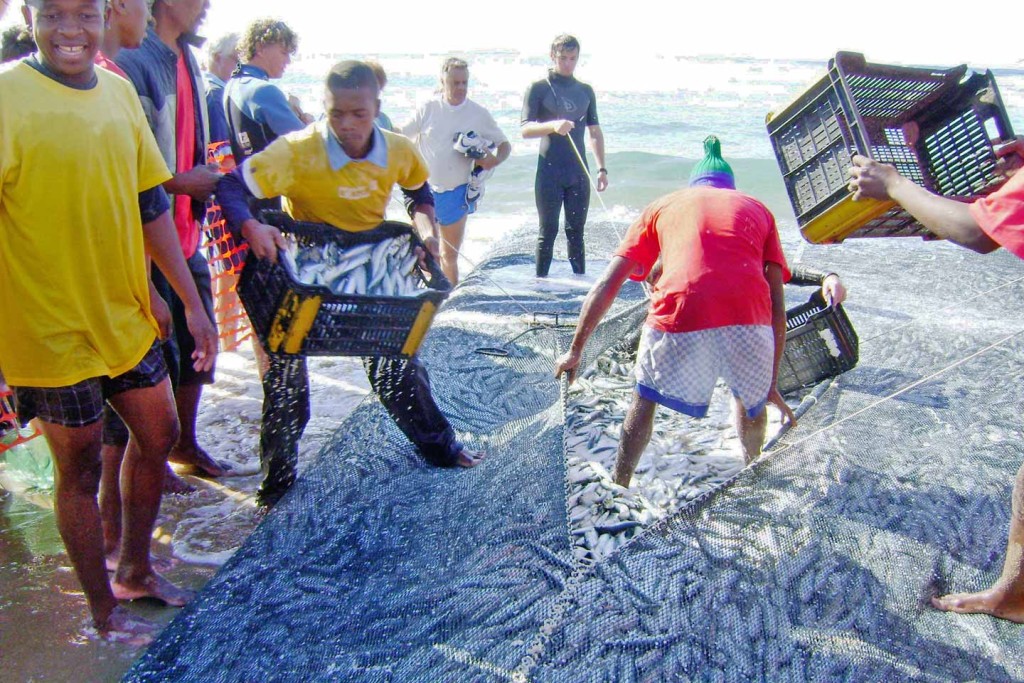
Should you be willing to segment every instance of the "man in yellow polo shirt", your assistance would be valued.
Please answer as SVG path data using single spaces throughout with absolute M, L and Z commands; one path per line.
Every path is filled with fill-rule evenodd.
M 217 192 L 227 223 L 238 237 L 246 238 L 254 257 L 277 260 L 277 249 L 286 245 L 278 230 L 253 218 L 246 200 L 283 196 L 283 207 L 294 219 L 330 224 L 342 230 L 357 232 L 372 229 L 382 222 L 393 185 L 399 184 L 413 208 L 413 223 L 430 252 L 438 254 L 438 236 L 426 165 L 409 139 L 373 125 L 380 106 L 377 78 L 364 62 L 346 61 L 335 65 L 327 75 L 325 93 L 326 119 L 279 138 L 220 181 Z M 425 459 L 436 466 L 474 467 L 483 456 L 464 448 L 433 399 L 425 366 L 415 357 L 409 359 L 369 358 L 364 361 L 371 386 L 402 432 L 415 444 Z M 309 385 L 305 357 L 270 354 L 271 364 L 263 379 L 264 401 L 260 447 L 264 479 L 257 497 L 262 508 L 272 507 L 294 481 L 298 442 L 309 416 Z
M 209 367 L 216 354 L 216 333 L 206 317 L 180 250 L 161 184 L 170 177 L 134 90 L 123 79 L 93 67 L 107 15 L 104 0 L 26 0 L 26 14 L 40 52 L 0 73 L 0 293 L 0 316 L 9 332 L 0 336 L 0 365 L 13 389 L 20 418 L 39 418 L 55 462 L 55 510 L 57 526 L 100 632 L 127 632 L 138 637 L 156 626 L 118 608 L 116 600 L 153 597 L 172 605 L 183 605 L 191 594 L 174 586 L 153 571 L 148 547 L 159 507 L 167 455 L 178 434 L 177 417 L 151 311 L 147 251 L 186 303 L 188 324 L 197 341 L 196 367 Z M 124 528 L 119 563 L 111 583 L 106 574 L 97 492 L 100 474 L 101 415 L 108 401 L 129 426 L 131 438 L 121 471 Z

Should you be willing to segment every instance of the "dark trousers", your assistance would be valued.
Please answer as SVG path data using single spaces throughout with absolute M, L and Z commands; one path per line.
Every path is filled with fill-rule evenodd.
M 540 157 L 535 183 L 535 196 L 539 218 L 539 231 L 536 255 L 536 273 L 538 277 L 547 277 L 549 270 L 563 206 L 565 210 L 565 228 L 568 257 L 574 273 L 583 274 L 585 269 L 584 229 L 587 218 L 591 191 L 587 176 L 575 169 L 571 172 L 560 171 Z
M 188 329 L 184 304 L 160 270 L 153 264 L 151 278 L 157 291 L 171 310 L 173 330 L 169 338 L 160 343 L 173 388 L 177 391 L 178 386 L 189 386 L 214 383 L 215 369 L 198 372 L 192 366 L 192 354 L 195 349 L 195 343 Z M 209 265 L 203 252 L 200 248 L 186 262 L 208 317 L 216 326 Z M 114 410 L 109 405 L 104 408 L 103 443 L 109 445 L 126 446 L 130 437 L 129 430 Z
M 274 505 L 295 481 L 299 441 L 310 416 L 310 396 L 307 363 L 305 357 L 271 354 L 269 368 L 263 378 L 264 398 L 260 445 L 261 464 L 264 478 L 257 495 L 259 503 Z M 419 450 L 424 459 L 436 466 L 453 466 L 462 447 L 448 421 L 438 408 L 432 396 L 427 370 L 415 355 L 411 358 L 365 358 L 364 366 L 372 389 L 402 432 Z
M 202 384 L 212 384 L 214 380 L 214 369 L 198 373 L 193 367 L 192 354 L 195 350 L 195 343 L 188 329 L 184 305 L 160 270 L 154 264 L 151 276 L 156 289 L 170 307 L 173 320 L 173 333 L 170 341 L 164 344 L 165 360 L 171 373 L 172 383 L 175 387 Z M 207 259 L 202 249 L 198 249 L 186 262 L 207 315 L 212 322 L 216 324 L 212 291 L 211 275 Z

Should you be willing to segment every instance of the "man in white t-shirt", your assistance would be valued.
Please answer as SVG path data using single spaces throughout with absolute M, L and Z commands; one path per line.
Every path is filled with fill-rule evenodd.
M 507 159 L 512 146 L 489 112 L 480 105 L 467 98 L 469 71 L 467 62 L 455 57 L 444 60 L 441 77 L 442 89 L 440 97 L 429 101 L 418 110 L 412 121 L 403 127 L 401 132 L 413 140 L 428 165 L 430 176 L 430 185 L 435 197 L 435 208 L 441 228 L 441 264 L 444 272 L 454 286 L 458 281 L 458 255 L 463 239 L 468 215 L 475 212 L 478 195 L 467 197 L 471 175 L 478 168 L 488 172 Z M 456 151 L 454 144 L 461 134 L 466 137 L 470 132 L 487 143 L 481 151 L 483 155 L 477 158 Z

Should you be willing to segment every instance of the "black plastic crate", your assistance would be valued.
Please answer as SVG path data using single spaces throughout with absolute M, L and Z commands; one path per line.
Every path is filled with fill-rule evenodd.
M 779 392 L 784 394 L 805 387 L 813 385 L 825 379 L 836 376 L 854 367 L 858 361 L 859 340 L 856 333 L 842 306 L 829 306 L 818 290 L 810 298 L 808 302 L 787 311 L 787 330 L 784 354 L 781 360 L 777 384 Z
M 995 190 L 1006 180 L 996 169 L 995 147 L 1013 140 L 1013 131 L 991 72 L 970 73 L 965 65 L 943 70 L 892 66 L 867 63 L 861 54 L 840 52 L 829 62 L 827 74 L 781 113 L 769 115 L 767 128 L 800 229 L 807 240 L 816 243 L 837 242 L 850 237 L 906 236 L 927 234 L 927 230 L 893 202 L 866 200 L 854 203 L 847 188 L 847 172 L 855 152 L 894 166 L 906 177 L 940 195 L 966 201 Z
M 416 270 L 427 289 L 414 297 L 337 294 L 326 287 L 310 285 L 296 281 L 284 266 L 255 258 L 250 252 L 239 281 L 238 293 L 261 342 L 269 353 L 330 356 L 411 356 L 417 351 L 438 309 L 450 291 L 450 285 L 434 259 L 427 255 L 428 277 L 420 270 Z M 415 245 L 423 246 L 410 225 L 388 220 L 372 230 L 361 232 L 348 232 L 323 224 L 296 221 L 283 212 L 263 212 L 259 219 L 290 235 L 302 246 L 322 245 L 332 240 L 344 249 L 410 234 Z

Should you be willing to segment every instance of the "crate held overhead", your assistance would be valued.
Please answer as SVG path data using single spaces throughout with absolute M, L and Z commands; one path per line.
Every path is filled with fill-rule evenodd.
M 827 74 L 782 111 L 767 116 L 768 131 L 801 232 L 811 243 L 834 243 L 853 237 L 910 236 L 927 234 L 927 230 L 893 202 L 853 201 L 847 187 L 847 172 L 855 152 L 897 167 L 900 173 L 937 194 L 966 201 L 996 190 L 1006 179 L 997 172 L 995 148 L 1014 139 L 1012 129 L 991 71 L 976 74 L 963 65 L 945 70 L 869 64 L 860 53 L 839 52 L 829 63 Z

